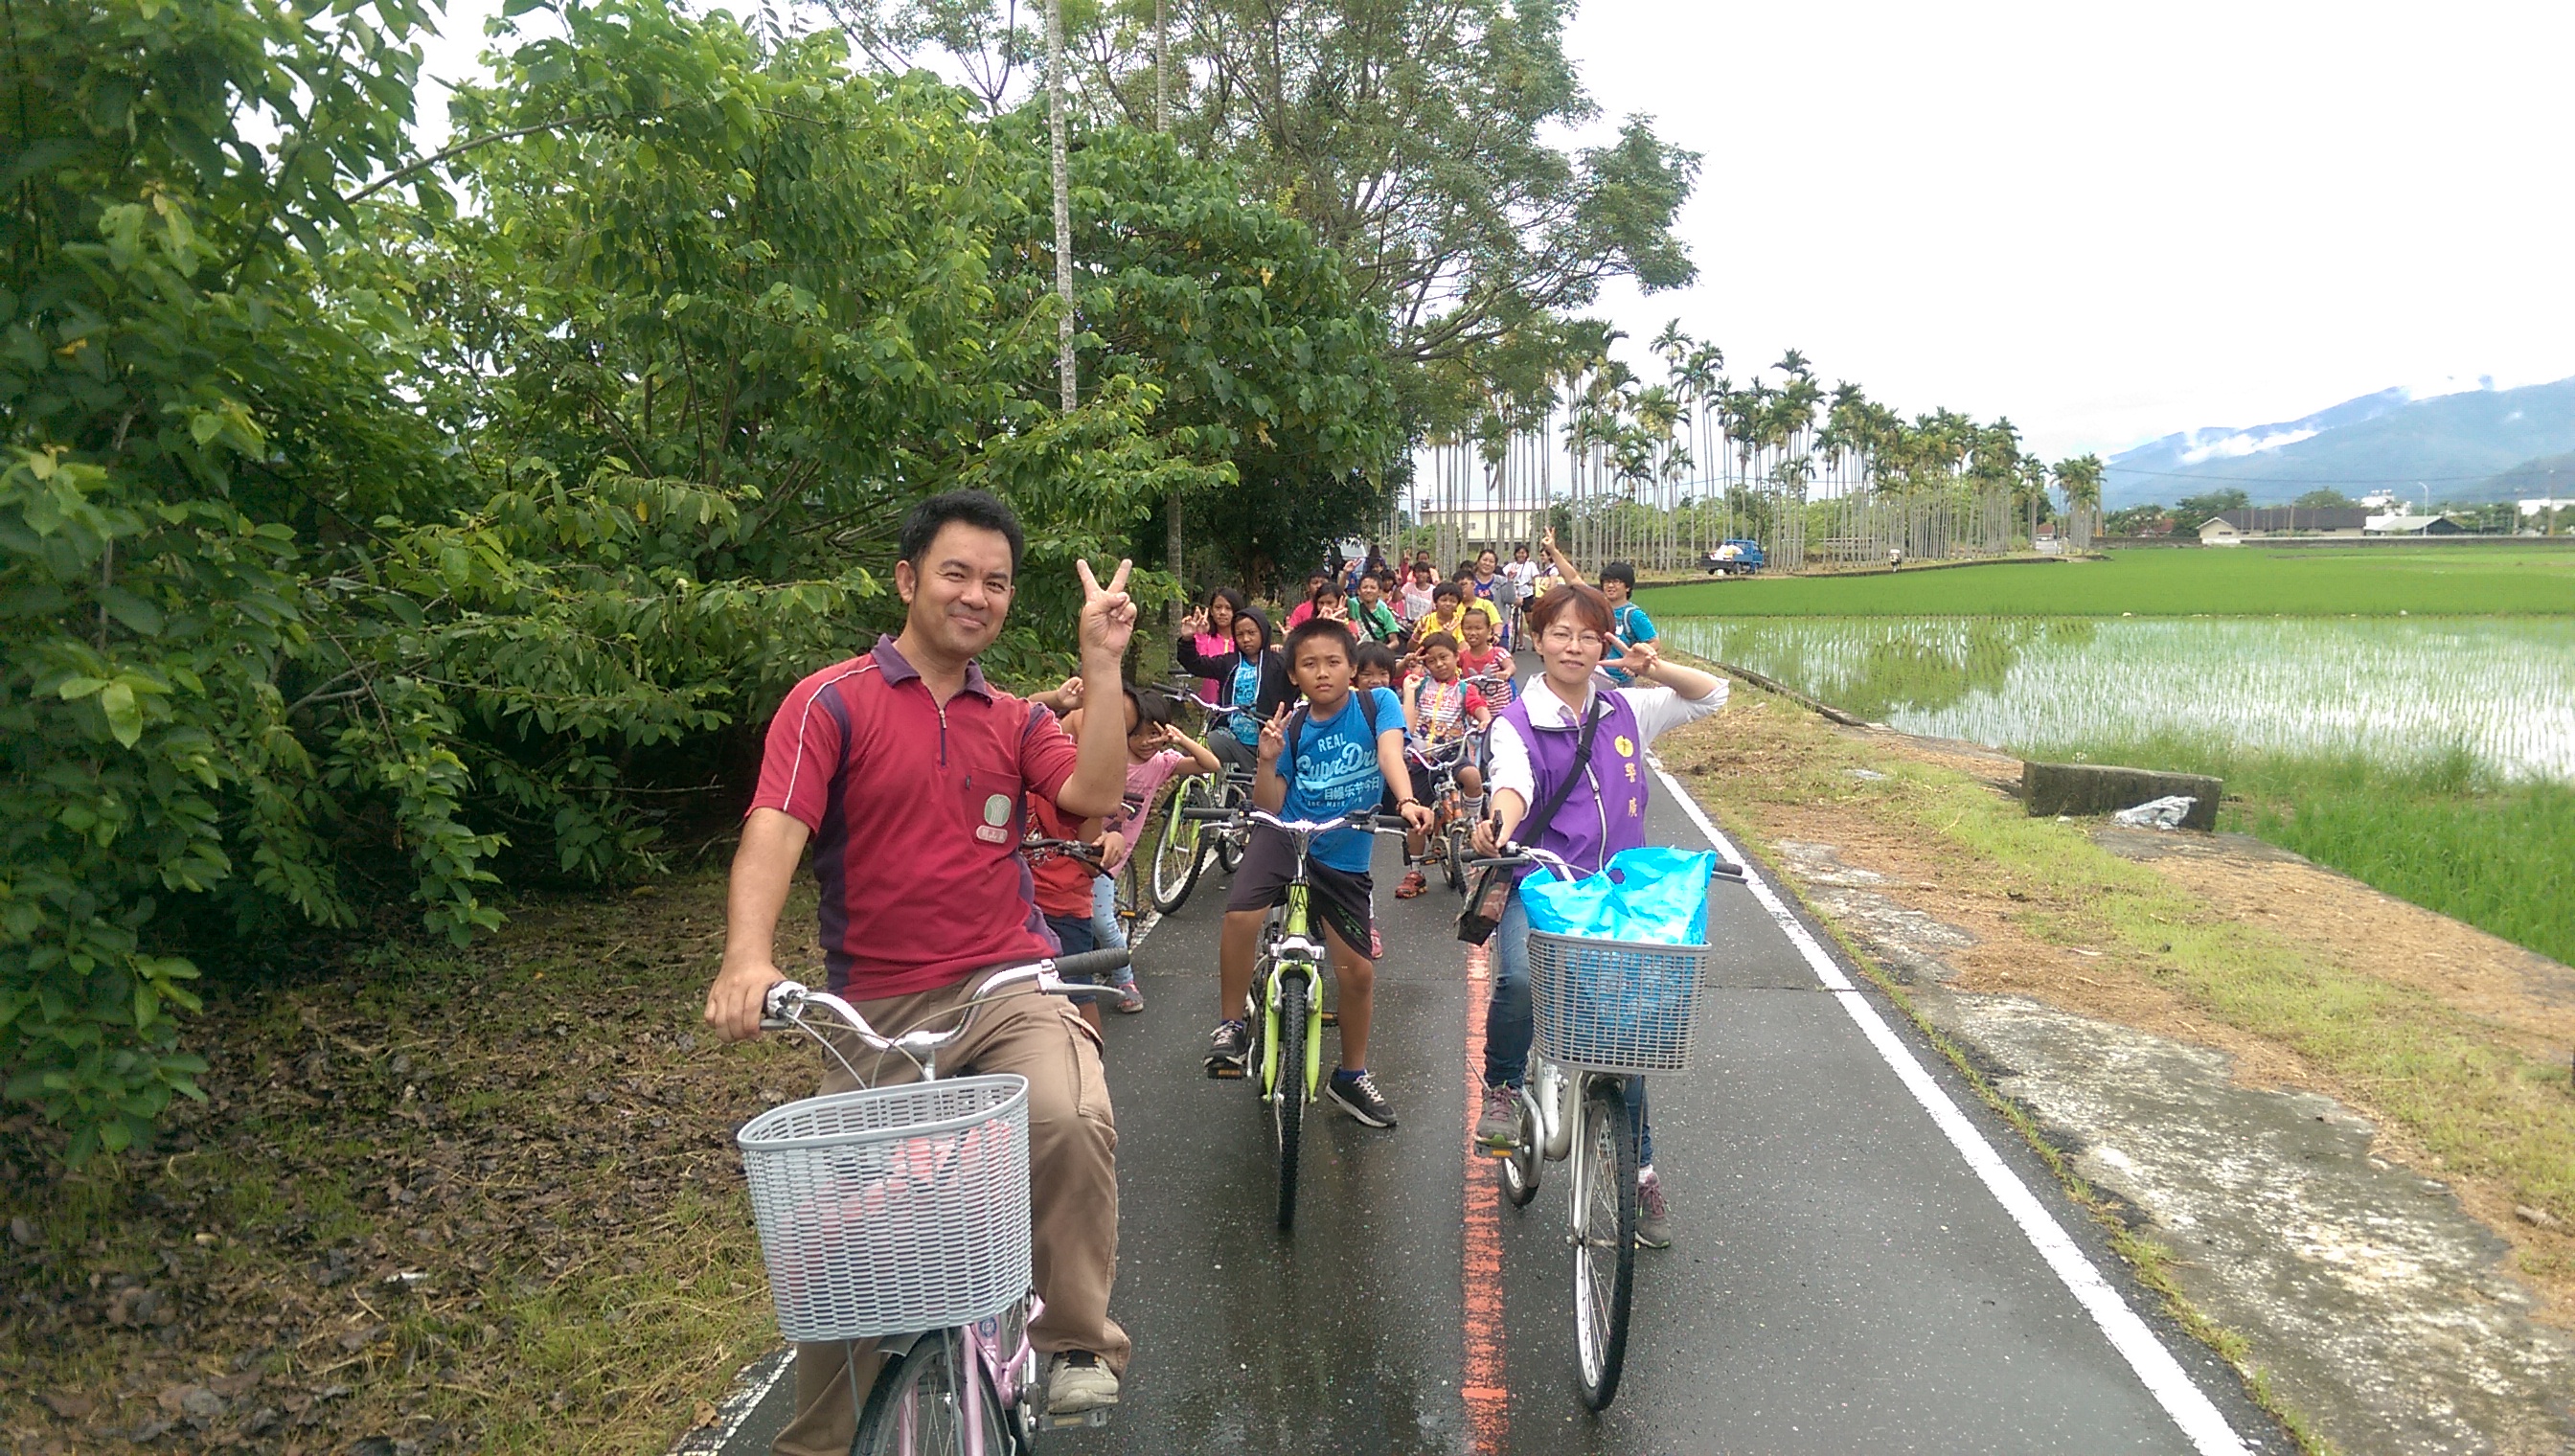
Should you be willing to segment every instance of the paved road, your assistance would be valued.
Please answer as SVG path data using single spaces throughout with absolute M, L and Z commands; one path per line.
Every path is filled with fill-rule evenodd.
M 1137 956 L 1150 1010 L 1111 1020 L 1111 1069 L 1122 1134 L 1123 1257 L 1116 1307 L 1139 1351 L 1115 1425 L 1056 1437 L 1052 1452 L 2187 1452 L 2196 1448 L 2173 1411 L 2205 1398 L 2197 1450 L 2282 1449 L 2285 1443 L 2221 1365 L 2154 1315 L 2123 1328 L 2180 1364 L 2121 1355 L 2096 1310 L 2150 1307 L 2035 1160 L 1873 993 L 1830 992 L 1782 924 L 1745 890 L 1720 884 L 1711 932 L 1721 950 L 1692 1077 L 1655 1082 L 1657 1162 L 1672 1202 L 1675 1246 L 1641 1253 L 1630 1356 L 1615 1406 L 1595 1419 L 1575 1399 L 1561 1164 L 1525 1210 L 1491 1197 L 1492 1165 L 1465 1157 L 1468 1040 L 1481 970 L 1449 933 L 1453 895 L 1394 901 L 1394 841 L 1380 839 L 1377 874 L 1387 956 L 1380 968 L 1373 1068 L 1402 1118 L 1397 1130 L 1373 1131 L 1337 1114 L 1309 1121 L 1298 1227 L 1288 1236 L 1272 1226 L 1275 1169 L 1265 1122 L 1249 1086 L 1202 1076 L 1224 879 L 1212 872 L 1183 912 L 1157 925 Z M 1987 1173 L 2031 1190 L 2017 1221 L 1841 1002 L 1856 993 L 1897 1029 L 1885 1043 L 1931 1069 L 1921 1086 L 1965 1111 L 1953 1124 L 1993 1147 Z M 2058 1264 L 2108 1275 L 2088 1311 L 2024 1229 L 2032 1212 L 2072 1236 Z M 792 1380 L 761 1399 L 727 1449 L 766 1450 Z M 1706 842 L 1664 787 L 1653 802 L 1655 842 Z M 2168 1382 L 2160 1401 L 2138 1365 Z

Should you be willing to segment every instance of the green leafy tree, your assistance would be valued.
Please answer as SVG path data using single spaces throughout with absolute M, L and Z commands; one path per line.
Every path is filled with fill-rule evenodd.
M 2351 509 L 2357 504 L 2339 491 L 2328 488 L 2321 488 L 2303 493 L 2290 504 L 2301 510 L 2328 510 Z
M 1242 580 L 1265 580 L 1284 563 L 1300 566 L 1356 524 L 1381 518 L 1400 441 L 1380 316 L 1362 305 L 1339 260 L 1305 225 L 1257 200 L 1234 169 L 1188 158 L 1168 137 L 1116 125 L 1092 131 L 1073 160 L 1075 234 L 1091 372 L 1131 376 L 1158 392 L 1154 426 L 1176 455 L 1210 467 L 1204 489 L 1187 497 L 1201 540 L 1214 543 Z M 1008 256 L 1033 261 L 1002 283 L 1001 312 L 1034 306 L 1048 280 L 1035 260 L 1052 258 L 1041 237 L 1026 230 L 1005 245 Z M 1045 180 L 1030 168 L 1021 187 L 1035 217 Z M 1035 148 L 1009 147 L 1009 155 L 1036 157 Z
M 408 333 L 392 272 L 337 239 L 373 219 L 342 196 L 403 159 L 419 6 L 386 0 L 331 15 L 220 0 L 79 0 L 11 10 L 0 94 L 13 182 L 0 227 L 7 272 L 0 294 L 0 1067 L 7 1098 L 71 1129 L 71 1158 L 129 1145 L 203 1066 L 175 1049 L 174 1010 L 197 1006 L 194 964 L 165 945 L 170 901 L 271 899 L 324 923 L 346 920 L 350 905 L 316 847 L 321 824 L 343 802 L 383 806 L 442 929 L 489 922 L 475 891 L 490 841 L 461 822 L 459 769 L 435 706 L 397 696 L 363 722 L 323 728 L 298 679 L 334 590 L 306 574 L 312 521 L 363 536 L 368 511 L 432 494 L 447 473 L 424 422 L 393 393 L 390 363 Z M 244 132 L 254 113 L 276 130 L 264 145 Z M 326 499 L 367 502 L 354 515 L 314 505 Z
M 2249 496 L 2239 488 L 2229 487 L 2183 498 L 2173 510 L 2181 529 L 2195 531 L 2211 518 L 2245 510 L 2250 506 Z
M 0 1064 L 8 1097 L 64 1128 L 73 1160 L 131 1144 L 202 1066 L 177 1050 L 173 1011 L 195 1006 L 192 927 L 346 926 L 408 896 L 427 929 L 461 939 L 500 921 L 488 895 L 502 862 L 597 877 L 651 866 L 653 819 L 631 790 L 699 779 L 724 733 L 747 731 L 787 679 L 853 647 L 895 614 L 869 573 L 910 501 L 956 484 L 987 485 L 1019 503 L 1033 530 L 1028 590 L 992 668 L 1028 676 L 1062 665 L 1074 555 L 1116 555 L 1160 499 L 1231 478 L 1153 425 L 1158 385 L 1111 372 L 1074 412 L 1049 405 L 1055 299 L 1001 303 L 995 239 L 1027 226 L 1021 179 L 958 94 L 926 78 L 850 77 L 835 40 L 761 40 L 722 15 L 695 21 L 651 0 L 565 6 L 558 35 L 512 48 L 494 87 L 457 98 L 467 141 L 431 159 L 406 144 L 416 8 L 389 0 L 326 16 L 218 1 L 96 0 L 17 13 L 0 105 L 20 180 L 0 218 Z M 281 134 L 265 146 L 244 135 L 254 113 Z

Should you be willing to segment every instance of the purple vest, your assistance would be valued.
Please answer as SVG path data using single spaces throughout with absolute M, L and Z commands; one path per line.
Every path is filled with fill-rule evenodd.
M 1536 841 L 1584 873 L 1594 873 L 1618 850 L 1643 846 L 1647 795 L 1645 745 L 1632 706 L 1615 692 L 1595 695 L 1594 706 L 1607 706 L 1595 729 L 1589 761 Z M 1538 728 L 1532 724 L 1528 706 L 1541 693 L 1552 693 L 1541 684 L 1534 684 L 1499 715 L 1514 728 L 1528 748 L 1535 781 L 1529 812 L 1534 814 L 1572 771 L 1580 736 L 1579 725 Z

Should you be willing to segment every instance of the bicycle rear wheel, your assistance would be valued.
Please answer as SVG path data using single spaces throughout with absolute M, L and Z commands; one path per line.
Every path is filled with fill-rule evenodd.
M 989 1385 L 978 1371 L 967 1370 L 957 1330 L 946 1330 L 922 1337 L 909 1351 L 888 1361 L 871 1390 L 852 1450 L 854 1456 L 960 1456 L 969 1451 L 968 1380 L 979 1383 L 973 1424 L 981 1429 L 981 1449 L 992 1453 L 1017 1450 Z
M 1203 780 L 1195 776 L 1183 780 L 1168 801 L 1168 809 L 1154 817 L 1158 835 L 1152 854 L 1152 894 L 1156 909 L 1165 914 L 1176 913 L 1190 896 L 1207 858 L 1202 821 L 1186 818 L 1181 810 L 1209 806 L 1213 799 Z
M 1278 1226 L 1282 1231 L 1292 1229 L 1299 1164 L 1301 1126 L 1307 1089 L 1305 1078 L 1308 982 L 1303 975 L 1285 975 L 1279 989 L 1279 1032 L 1276 1063 L 1277 1079 L 1270 1098 L 1279 1156 Z
M 1614 1397 L 1623 1365 L 1632 1295 L 1638 1167 L 1637 1126 L 1620 1079 L 1591 1077 L 1581 1100 L 1570 1176 L 1574 1242 L 1574 1304 L 1581 1399 L 1590 1410 L 1606 1409 Z
M 1239 825 L 1230 827 L 1217 836 L 1216 857 L 1222 868 L 1230 874 L 1238 869 L 1248 848 L 1249 827 Z M 1248 785 L 1229 776 L 1222 791 L 1221 802 L 1241 814 L 1252 806 Z

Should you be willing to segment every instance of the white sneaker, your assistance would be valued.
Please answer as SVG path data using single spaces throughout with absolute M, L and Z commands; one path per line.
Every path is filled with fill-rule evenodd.
M 1120 1383 L 1118 1377 L 1091 1351 L 1067 1351 L 1051 1356 L 1047 1389 L 1047 1409 L 1050 1414 L 1074 1414 L 1119 1403 Z

